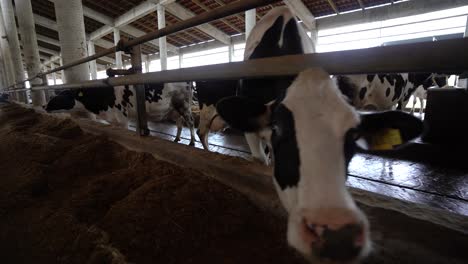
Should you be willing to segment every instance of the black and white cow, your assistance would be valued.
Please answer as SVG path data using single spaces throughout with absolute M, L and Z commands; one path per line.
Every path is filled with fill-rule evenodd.
M 209 150 L 208 140 L 209 132 L 212 131 L 220 131 L 226 127 L 226 123 L 217 114 L 215 106 L 217 102 L 223 98 L 236 95 L 239 81 L 235 80 L 223 80 L 219 81 L 196 81 L 196 89 L 200 112 L 200 121 L 198 127 L 197 133 L 205 150 Z
M 404 73 L 402 74 L 380 74 L 335 76 L 334 78 L 338 86 L 343 93 L 347 95 L 351 102 L 357 109 L 376 110 L 388 110 L 396 108 L 401 110 L 408 102 L 411 96 L 417 91 L 424 95 L 428 88 L 434 86 L 442 87 L 447 85 L 447 75 L 431 73 Z
M 69 112 L 82 114 L 83 113 L 88 114 L 92 117 L 98 117 L 110 123 L 128 128 L 128 122 L 131 120 L 136 120 L 136 94 L 133 86 L 119 86 L 94 89 L 72 90 L 63 91 L 49 101 L 45 108 L 46 112 L 55 112 L 63 110 Z M 145 99 L 148 122 L 157 122 L 169 119 L 173 116 L 176 116 L 177 130 L 177 134 L 174 141 L 179 141 L 184 121 L 190 129 L 191 135 L 190 145 L 194 145 L 195 140 L 194 133 L 194 124 L 190 106 L 192 101 L 192 91 L 190 85 L 186 83 L 170 83 L 166 84 L 157 84 L 145 85 Z
M 347 101 L 327 72 L 317 68 L 305 70 L 296 77 L 284 78 L 243 80 L 239 95 L 222 99 L 217 105 L 218 114 L 234 128 L 244 131 L 252 137 L 250 143 L 257 142 L 263 137 L 272 148 L 274 161 L 274 183 L 281 201 L 289 215 L 287 237 L 289 244 L 307 257 L 335 263 L 358 261 L 370 251 L 369 225 L 367 218 L 356 205 L 346 188 L 347 167 L 359 142 L 360 147 L 374 146 L 375 142 L 368 143 L 374 134 L 379 134 L 384 129 L 391 128 L 401 135 L 401 145 L 420 134 L 422 127 L 421 121 L 411 115 L 399 111 L 359 114 Z M 299 54 L 309 52 L 308 37 L 287 8 L 280 7 L 272 10 L 257 23 L 247 40 L 246 47 L 246 59 L 250 59 L 291 54 Z M 254 152 L 264 150 L 257 145 L 250 144 L 251 148 L 258 148 Z

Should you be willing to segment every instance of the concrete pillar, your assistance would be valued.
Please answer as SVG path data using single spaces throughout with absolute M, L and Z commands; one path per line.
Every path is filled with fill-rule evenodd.
M 6 37 L 7 36 L 4 23 L 3 15 L 1 11 L 0 12 L 0 52 L 3 58 L 2 63 L 5 73 L 6 81 L 8 85 L 9 86 L 14 84 L 16 79 L 15 76 L 12 62 L 11 57 L 11 55 L 9 43 Z M 11 94 L 12 97 L 14 97 L 14 94 Z
M 62 83 L 66 83 L 67 81 L 66 82 L 65 71 L 63 70 L 59 71 L 61 72 L 61 77 Z M 64 64 L 63 59 L 64 58 L 60 57 L 59 64 L 61 66 L 65 65 Z
M 465 38 L 468 37 L 468 15 L 467 18 L 467 22 L 466 23 L 464 36 Z
M 231 38 L 231 42 L 229 46 L 228 45 L 228 50 L 229 62 L 232 62 L 233 61 L 234 53 L 234 43 L 233 45 L 232 40 Z
M 5 67 L 3 61 L 4 63 L 4 57 L 1 51 L 0 54 L 0 92 L 5 91 L 7 90 L 8 84 L 8 78 L 6 75 Z
M 145 65 L 145 71 L 147 74 L 150 70 L 150 64 L 151 60 L 150 55 L 148 55 L 146 56 Z
M 54 85 L 58 84 L 57 83 L 57 76 L 55 71 L 54 73 L 52 73 L 53 86 Z M 54 70 L 55 68 L 55 63 L 53 62 L 51 62 L 50 66 L 51 70 Z
M 24 70 L 22 62 L 22 58 L 21 53 L 17 30 L 14 9 L 11 0 L 0 0 L 1 7 L 6 31 L 6 35 L 8 39 L 13 69 L 14 69 L 15 82 L 18 82 L 24 80 Z M 17 95 L 20 102 L 27 103 L 26 92 L 19 92 Z M 15 88 L 23 88 L 25 85 L 19 85 Z
M 87 47 L 85 32 L 82 1 L 80 0 L 54 0 L 55 7 L 55 11 L 58 28 L 61 51 L 61 55 L 64 64 L 67 64 L 87 56 Z M 87 80 L 89 79 L 89 66 L 87 62 L 65 70 L 64 69 L 65 76 L 64 80 L 68 83 L 72 83 Z
M 456 83 L 456 86 L 466 88 L 468 88 L 468 79 L 464 78 L 466 79 L 458 79 Z M 464 37 L 467 38 L 468 36 L 468 15 L 467 17 L 467 21 L 466 23 Z
M 115 60 L 116 68 L 121 69 L 125 67 L 123 67 L 122 58 L 122 52 L 116 52 L 115 55 Z M 113 32 L 114 38 L 114 44 L 117 45 L 121 38 L 120 34 L 120 30 L 118 28 L 114 28 Z
M 21 38 L 23 49 L 24 58 L 26 66 L 26 70 L 29 77 L 33 77 L 41 72 L 41 64 L 38 47 L 31 1 L 32 0 L 16 0 L 15 4 Z M 46 102 L 45 93 L 42 91 L 31 91 L 32 104 L 35 106 L 43 106 Z M 36 78 L 30 81 L 31 87 L 42 85 L 42 79 Z
M 253 9 L 245 11 L 245 29 L 246 41 L 251 31 L 252 30 L 256 23 L 256 9 Z
M 179 49 L 179 68 L 182 68 L 183 66 L 183 54 Z
M 94 61 L 89 62 L 91 78 L 93 80 L 97 79 L 97 65 L 96 60 L 92 60 Z M 88 41 L 88 56 L 94 55 L 95 53 L 95 45 L 94 41 Z M 121 57 L 120 58 L 121 60 Z
M 167 70 L 167 54 L 166 37 L 163 37 L 159 38 L 159 50 L 160 56 L 161 70 Z M 157 7 L 158 28 L 159 29 L 161 29 L 165 27 L 165 7 L 162 5 L 158 4 Z

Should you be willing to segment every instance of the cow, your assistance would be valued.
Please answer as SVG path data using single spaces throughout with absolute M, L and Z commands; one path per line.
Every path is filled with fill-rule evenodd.
M 400 74 L 368 74 L 333 76 L 340 90 L 350 99 L 352 103 L 357 109 L 372 110 L 377 110 L 381 111 L 395 108 L 400 110 L 405 107 L 411 97 L 419 88 L 424 90 L 423 95 L 429 87 L 434 86 L 442 87 L 447 85 L 447 75 L 432 73 L 404 73 Z
M 243 80 L 238 95 L 225 98 L 217 102 L 216 111 L 231 127 L 241 130 L 251 137 L 249 146 L 261 152 L 261 146 L 252 142 L 259 143 L 263 137 L 273 152 L 274 184 L 281 202 L 288 214 L 287 239 L 288 243 L 308 259 L 315 259 L 329 263 L 346 263 L 358 261 L 370 252 L 370 235 L 368 219 L 357 206 L 346 188 L 347 166 L 357 148 L 390 151 L 394 151 L 393 145 L 401 147 L 406 143 L 420 134 L 422 129 L 422 121 L 409 114 L 399 111 L 359 113 L 349 104 L 328 73 L 318 68 L 312 68 L 301 72 L 298 76 Z M 311 51 L 308 37 L 296 19 L 286 7 L 277 7 L 269 12 L 256 24 L 247 40 L 246 47 L 246 60 L 251 59 L 290 54 L 303 54 Z M 391 138 L 386 133 L 399 135 L 398 140 L 381 148 L 375 144 L 382 140 L 387 141 Z
M 220 81 L 196 81 L 196 88 L 197 96 L 200 112 L 200 121 L 198 127 L 197 133 L 205 150 L 209 150 L 208 140 L 209 132 L 212 131 L 219 131 L 226 128 L 226 123 L 217 114 L 215 106 L 217 102 L 223 98 L 235 95 L 238 87 L 238 80 L 222 80 Z
M 65 111 L 87 116 L 100 118 L 112 124 L 128 128 L 128 122 L 131 120 L 136 120 L 136 94 L 133 86 L 126 85 L 120 86 L 91 89 L 71 90 L 66 90 L 61 92 L 50 100 L 45 107 L 46 112 L 52 112 Z M 189 145 L 194 145 L 195 141 L 194 122 L 190 107 L 192 100 L 192 90 L 190 85 L 186 83 L 168 83 L 166 84 L 151 84 L 145 85 L 145 101 L 147 113 L 147 120 L 151 122 L 157 122 L 170 119 L 175 115 L 177 126 L 177 134 L 174 140 L 176 142 L 180 141 L 180 137 L 184 120 L 190 129 L 191 135 L 191 139 Z

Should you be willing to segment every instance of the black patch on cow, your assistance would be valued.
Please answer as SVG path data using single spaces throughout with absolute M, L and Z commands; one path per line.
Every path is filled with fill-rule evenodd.
M 368 82 L 372 82 L 374 79 L 376 75 L 367 75 L 367 80 Z
M 443 87 L 447 85 L 447 78 L 445 77 L 434 77 L 435 84 L 440 87 Z
M 359 92 L 359 96 L 360 100 L 363 100 L 364 99 L 367 92 L 367 88 L 366 87 L 362 87 Z
M 275 164 L 274 171 L 274 176 L 280 188 L 283 190 L 289 187 L 296 187 L 300 178 L 299 168 L 300 164 L 299 152 L 297 144 L 295 127 L 294 124 L 294 119 L 292 113 L 284 105 L 280 104 L 275 110 L 273 115 L 272 132 L 271 140 L 274 153 Z
M 384 83 L 386 75 L 384 74 L 379 74 L 377 75 L 382 84 Z
M 123 93 L 122 101 L 121 103 L 123 107 L 125 107 L 129 106 L 133 107 L 133 105 L 130 101 L 130 97 L 133 96 L 133 92 L 130 89 L 129 85 L 125 85 L 125 87 Z
M 346 76 L 339 76 L 341 75 L 337 76 L 336 75 L 337 85 L 342 94 L 346 96 L 351 102 L 352 103 L 353 98 L 355 98 L 356 85 L 349 81 L 351 80 Z
M 221 118 L 227 122 L 232 128 L 237 129 L 244 132 L 256 132 L 264 127 L 266 122 L 259 122 L 261 117 L 267 112 L 267 107 L 263 104 L 257 102 L 251 98 L 247 97 L 239 96 L 233 96 L 224 98 L 219 101 L 216 106 L 217 111 Z
M 386 97 L 389 97 L 391 90 L 389 86 L 386 90 Z
M 248 59 L 262 58 L 286 55 L 303 54 L 302 41 L 297 26 L 296 21 L 293 17 L 287 22 L 283 31 L 283 16 L 279 16 L 271 27 L 263 35 L 261 40 Z M 243 80 L 239 91 L 241 95 L 247 96 L 261 103 L 265 104 L 273 100 L 281 98 L 285 96 L 286 90 L 291 84 L 295 78 L 295 76 L 288 76 L 290 77 L 264 78 Z M 282 36 L 282 46 L 279 45 Z
M 45 108 L 46 111 L 48 112 L 60 110 L 68 110 L 72 109 L 75 105 L 75 97 L 77 93 L 76 91 L 70 91 L 66 90 L 68 91 L 63 91 L 61 92 L 57 95 L 52 98 L 51 99 L 47 104 Z
M 396 101 L 401 99 L 404 87 L 406 86 L 406 82 L 401 74 L 389 74 L 385 77 L 389 83 L 393 86 L 394 86 L 395 91 L 392 101 Z
M 202 109 L 204 105 L 210 106 L 211 105 L 216 105 L 217 102 L 223 98 L 236 95 L 239 84 L 239 80 L 224 80 L 220 81 L 196 81 L 196 89 L 198 98 L 199 108 Z
M 116 99 L 114 88 L 110 86 L 103 88 L 95 88 L 78 90 L 75 96 L 76 100 L 80 102 L 84 105 L 87 110 L 95 114 L 99 114 L 99 112 L 106 111 L 114 106 Z
M 120 112 L 122 109 L 122 108 L 121 104 L 117 104 L 116 107 Z
M 145 85 L 145 100 L 149 103 L 153 102 L 157 102 L 163 98 L 161 96 L 164 88 L 164 84 L 163 83 L 159 83 L 157 84 L 149 84 Z

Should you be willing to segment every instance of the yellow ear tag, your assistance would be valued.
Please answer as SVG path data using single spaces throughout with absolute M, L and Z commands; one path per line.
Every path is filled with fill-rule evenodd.
M 377 133 L 372 136 L 370 144 L 371 150 L 390 150 L 394 148 L 394 147 L 403 143 L 402 137 L 399 129 L 395 129 L 389 128 L 387 129 L 383 129 Z
M 81 93 L 80 91 L 78 94 L 79 97 L 82 97 L 83 95 L 82 91 Z

